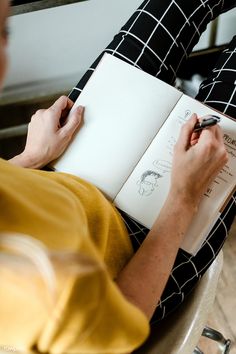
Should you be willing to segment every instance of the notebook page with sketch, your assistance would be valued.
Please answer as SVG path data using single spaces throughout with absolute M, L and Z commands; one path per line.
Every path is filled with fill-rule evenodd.
M 81 105 L 85 106 L 84 124 L 63 155 L 53 165 L 55 170 L 69 173 L 79 176 L 96 185 L 109 198 L 114 199 L 116 195 L 162 125 L 182 95 L 182 93 L 169 85 L 109 54 L 105 54 L 98 66 L 75 103 L 74 107 Z
M 229 158 L 228 162 L 208 189 L 201 202 L 198 213 L 194 219 L 189 229 L 182 245 L 183 249 L 190 253 L 195 254 L 204 240 L 210 228 L 215 221 L 219 214 L 222 206 L 234 188 L 236 181 L 236 122 L 231 119 L 187 96 L 183 95 L 154 139 L 115 199 L 116 206 L 134 218 L 146 227 L 151 228 L 163 205 L 168 193 L 170 185 L 170 176 L 173 152 L 173 148 L 178 138 L 181 126 L 195 111 L 200 116 L 211 114 L 217 114 L 221 119 L 220 125 L 224 132 L 224 139 Z

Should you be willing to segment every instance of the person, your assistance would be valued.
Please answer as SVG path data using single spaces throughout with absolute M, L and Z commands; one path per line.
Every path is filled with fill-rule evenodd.
M 180 249 L 181 242 L 197 210 L 202 195 L 216 175 L 228 160 L 219 125 L 205 129 L 197 136 L 192 133 L 198 118 L 195 113 L 183 127 L 174 149 L 170 191 L 163 207 L 151 230 L 147 230 L 116 210 L 94 186 L 79 178 L 66 174 L 39 170 L 62 153 L 79 127 L 83 117 L 84 107 L 79 107 L 68 122 L 64 119 L 99 61 L 100 55 L 68 97 L 60 97 L 49 109 L 37 111 L 31 121 L 24 151 L 9 161 L 0 160 L 1 215 L 0 226 L 2 250 L 29 250 L 23 235 L 29 235 L 47 247 L 52 265 L 59 262 L 60 266 L 54 267 L 57 292 L 49 306 L 43 307 L 39 300 L 46 296 L 36 272 L 24 272 L 24 277 L 19 280 L 20 268 L 17 263 L 1 261 L 0 310 L 0 342 L 20 350 L 33 350 L 51 353 L 130 353 L 148 337 L 150 318 L 154 322 L 163 318 L 182 302 L 217 255 L 223 244 L 235 214 L 235 195 L 230 201 L 205 242 L 195 257 L 189 255 Z M 234 0 L 145 0 L 108 46 L 106 51 L 169 83 L 173 83 L 179 68 L 184 62 L 209 21 L 236 5 Z M 235 118 L 235 71 L 231 70 L 235 62 L 236 37 L 224 52 L 211 75 L 201 87 L 197 98 Z M 0 44 L 0 78 L 2 83 L 6 65 L 5 53 L 7 42 L 6 20 L 9 6 L 8 0 L 2 0 L 0 4 L 1 39 Z M 90 271 L 78 272 L 75 264 L 79 256 L 86 258 Z M 28 289 L 30 280 L 35 282 L 34 292 Z M 16 248 L 15 238 L 20 242 Z M 37 254 L 37 245 L 32 254 Z

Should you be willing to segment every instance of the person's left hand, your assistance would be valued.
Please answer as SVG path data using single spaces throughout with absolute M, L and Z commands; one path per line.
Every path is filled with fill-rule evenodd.
M 80 106 L 75 109 L 68 119 L 66 119 L 70 110 L 74 104 L 67 96 L 61 96 L 50 108 L 39 110 L 33 115 L 29 124 L 26 145 L 24 151 L 19 155 L 10 160 L 11 163 L 24 167 L 31 168 L 40 168 L 59 157 L 65 150 L 72 138 L 74 134 L 78 129 L 83 119 L 84 107 Z

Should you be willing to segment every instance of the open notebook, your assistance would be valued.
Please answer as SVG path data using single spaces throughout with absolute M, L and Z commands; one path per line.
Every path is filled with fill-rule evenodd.
M 221 119 L 220 125 L 224 132 L 224 141 L 229 154 L 229 160 L 205 194 L 202 200 L 198 213 L 188 231 L 182 246 L 187 252 L 194 254 L 199 248 L 219 214 L 223 206 L 235 187 L 236 163 L 236 122 L 232 119 L 187 96 L 173 87 L 109 54 L 105 54 L 73 107 L 80 105 L 86 106 L 83 126 L 65 152 L 53 165 L 54 169 L 82 177 L 94 184 L 119 208 L 127 213 L 146 227 L 151 228 L 166 198 L 170 184 L 170 175 L 172 162 L 173 148 L 178 138 L 181 126 L 195 112 L 200 116 L 211 114 L 217 114 Z

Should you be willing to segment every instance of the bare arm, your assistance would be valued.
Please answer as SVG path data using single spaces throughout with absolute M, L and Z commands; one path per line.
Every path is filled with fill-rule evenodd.
M 117 283 L 121 290 L 127 298 L 142 310 L 150 320 L 152 316 L 163 291 L 174 263 L 177 252 L 187 228 L 194 214 L 194 208 L 190 207 L 186 204 L 184 205 L 180 200 L 176 200 L 175 196 L 169 195 L 163 208 L 151 231 L 137 252 L 126 267 L 122 271 L 117 279 Z
M 118 276 L 117 283 L 121 290 L 128 300 L 138 307 L 146 314 L 149 319 L 151 318 L 164 289 L 174 263 L 178 249 L 191 222 L 197 210 L 201 197 L 212 180 L 227 161 L 227 154 L 224 147 L 221 131 L 219 127 L 204 130 L 196 143 L 196 136 L 192 144 L 193 135 L 191 133 L 198 117 L 194 116 L 183 128 L 175 149 L 172 173 L 172 181 L 170 191 L 164 206 L 153 227 L 138 251 Z

